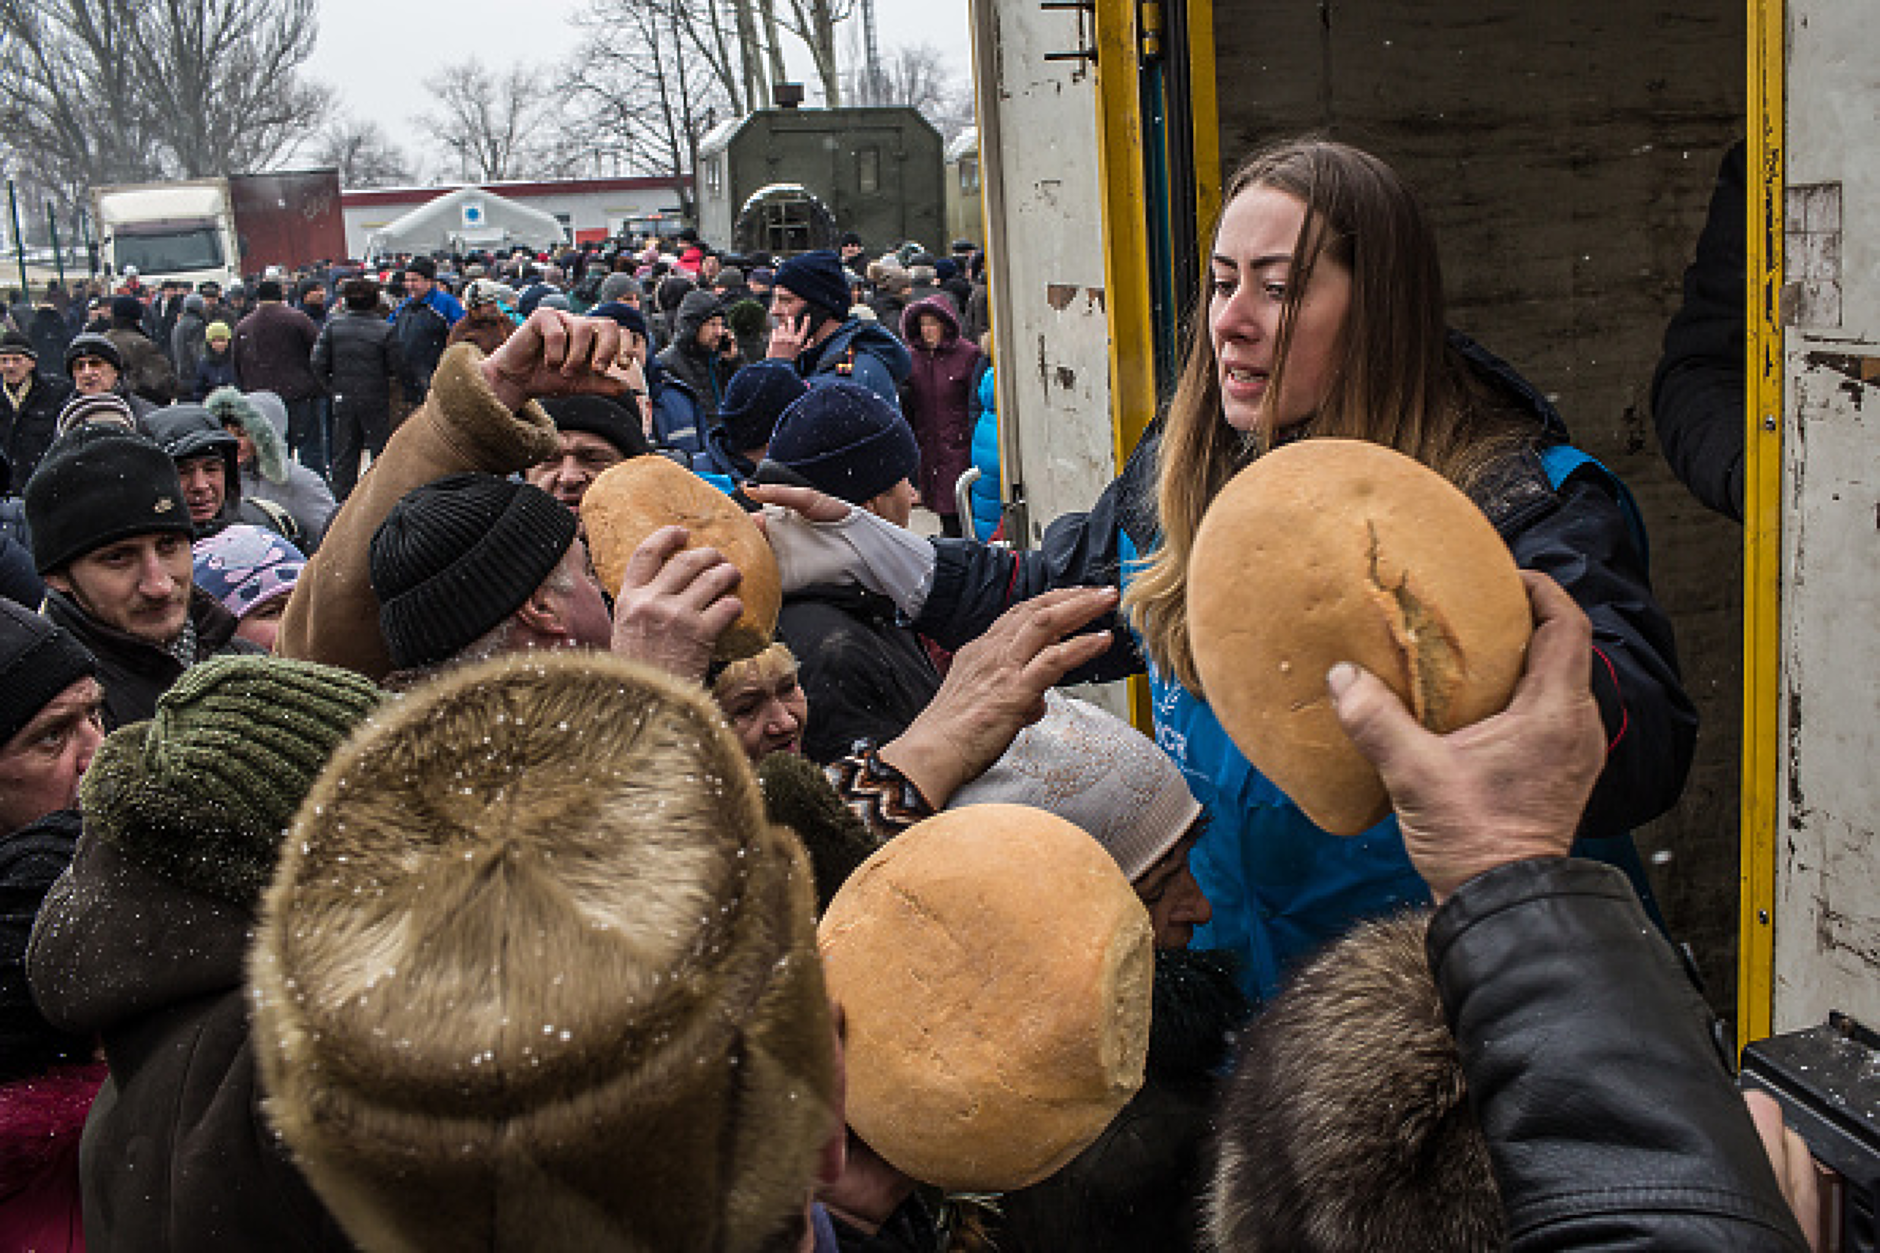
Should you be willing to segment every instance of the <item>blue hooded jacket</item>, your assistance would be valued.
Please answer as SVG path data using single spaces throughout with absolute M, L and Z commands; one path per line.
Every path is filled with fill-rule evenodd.
M 910 375 L 912 363 L 907 349 L 898 338 L 878 324 L 859 319 L 852 319 L 842 324 L 823 344 L 804 350 L 797 358 L 798 371 L 810 387 L 834 381 L 850 381 L 866 387 L 900 410 L 899 386 Z

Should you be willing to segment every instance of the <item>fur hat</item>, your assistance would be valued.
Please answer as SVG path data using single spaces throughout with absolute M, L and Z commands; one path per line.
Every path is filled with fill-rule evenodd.
M 382 605 L 380 623 L 393 667 L 403 669 L 440 663 L 500 624 L 556 569 L 576 537 L 576 515 L 540 489 L 483 473 L 455 473 L 410 491 L 394 505 L 371 539 L 369 554 L 371 584 Z
M 900 411 L 859 383 L 837 381 L 817 385 L 782 413 L 773 430 L 766 457 L 754 477 L 757 482 L 804 483 L 852 504 L 862 504 L 915 474 L 921 461 L 914 434 Z
M 193 551 L 194 582 L 239 620 L 262 606 L 291 593 L 306 562 L 305 556 L 293 543 L 272 530 L 248 524 L 235 524 L 195 543 Z
M 849 283 L 837 254 L 829 250 L 815 250 L 786 259 L 776 270 L 774 286 L 785 289 L 823 311 L 827 317 L 840 319 L 850 304 Z
M 284 403 L 273 392 L 259 391 L 245 394 L 232 385 L 213 390 L 205 399 L 204 406 L 224 428 L 234 426 L 245 432 L 255 446 L 256 466 L 262 478 L 276 485 L 286 484 L 291 473 L 285 435 L 287 416 Z
M 833 1036 L 813 931 L 810 873 L 797 841 L 767 820 L 748 762 L 711 702 L 694 686 L 601 652 L 512 655 L 463 669 L 416 689 L 341 749 L 301 808 L 264 910 L 250 969 L 266 1113 L 316 1192 L 357 1244 L 384 1253 L 497 1248 L 752 1249 L 799 1222 L 833 1118 Z
M 248 654 L 215 658 L 190 668 L 158 699 L 154 718 L 124 726 L 105 738 L 81 784 L 80 800 L 88 838 L 98 838 L 129 859 L 186 888 L 252 908 L 272 875 L 283 836 L 299 805 L 333 751 L 379 702 L 382 693 L 369 680 L 348 670 L 308 662 Z
M 1135 882 L 1183 838 L 1202 811 L 1179 768 L 1163 750 L 1128 724 L 1095 705 L 1047 691 L 1045 717 L 1023 729 L 992 768 L 954 794 L 947 808 L 996 803 L 1027 805 L 1053 813 L 1081 827 L 1109 852 L 1129 880 Z
M 83 677 L 97 674 L 96 658 L 73 636 L 41 615 L 0 596 L 0 746 L 4 746 L 64 690 Z
M 173 532 L 193 539 L 194 529 L 174 461 L 153 439 L 109 424 L 95 423 L 80 426 L 56 440 L 25 487 L 24 504 L 36 568 L 42 576 L 106 544 L 140 535 Z
M 807 390 L 792 361 L 758 360 L 740 369 L 726 387 L 717 414 L 732 448 L 741 451 L 767 445 L 780 416 L 803 396 Z
M 1221 1103 L 1218 1166 L 1206 1210 L 1212 1247 L 1227 1252 L 1275 1249 L 1327 1253 L 1361 1248 L 1421 1253 L 1502 1249 L 1506 1240 L 1505 1220 L 1484 1137 L 1469 1105 L 1461 1062 L 1426 956 L 1427 912 L 1359 926 L 1306 965 L 1243 1033 L 1240 1053 Z

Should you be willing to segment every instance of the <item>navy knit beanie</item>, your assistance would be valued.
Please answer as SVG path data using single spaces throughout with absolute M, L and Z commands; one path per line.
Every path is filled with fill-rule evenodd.
M 639 309 L 620 301 L 608 301 L 598 304 L 588 311 L 587 317 L 612 319 L 624 329 L 637 333 L 642 339 L 649 338 L 648 324 L 643 314 Z
M 765 464 L 782 467 L 788 474 L 771 481 L 787 481 L 791 475 L 830 495 L 859 506 L 915 474 L 921 461 L 914 434 L 901 413 L 869 389 L 849 382 L 833 382 L 816 385 L 782 414 L 771 437 Z M 756 481 L 767 481 L 761 466 Z
M 381 603 L 381 629 L 394 667 L 401 669 L 441 663 L 503 622 L 555 569 L 576 537 L 577 516 L 540 489 L 486 473 L 457 473 L 412 490 L 397 502 L 372 538 L 369 555 L 372 586 Z
M 792 404 L 803 397 L 807 389 L 792 362 L 779 360 L 759 360 L 743 367 L 731 379 L 721 400 L 718 416 L 732 447 L 739 451 L 761 447 L 768 443 L 780 417 Z
M 835 251 L 817 250 L 790 257 L 777 268 L 773 286 L 786 289 L 837 320 L 843 320 L 851 303 L 849 281 Z

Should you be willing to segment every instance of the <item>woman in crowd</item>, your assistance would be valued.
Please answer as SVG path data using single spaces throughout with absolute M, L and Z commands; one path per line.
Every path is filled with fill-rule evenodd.
M 1682 789 L 1695 738 L 1695 711 L 1680 686 L 1670 626 L 1654 599 L 1618 481 L 1568 446 L 1566 429 L 1548 401 L 1504 362 L 1447 328 L 1436 243 L 1411 192 L 1381 160 L 1341 144 L 1304 139 L 1259 154 L 1229 180 L 1181 378 L 1166 411 L 1092 510 L 1053 522 L 1038 549 L 1014 553 L 965 540 L 935 539 L 914 573 L 882 578 L 922 634 L 951 647 L 977 636 L 1008 604 L 1058 586 L 1119 584 L 1132 632 L 1074 681 L 1149 671 L 1158 741 L 1182 767 L 1212 819 L 1193 860 L 1215 917 L 1194 943 L 1237 952 L 1248 991 L 1270 993 L 1287 967 L 1360 920 L 1428 900 L 1404 852 L 1394 818 L 1349 840 L 1322 832 L 1233 746 L 1199 691 L 1186 623 L 1187 565 L 1195 534 L 1212 498 L 1235 473 L 1272 446 L 1301 438 L 1346 437 L 1381 443 L 1423 461 L 1471 496 L 1496 526 L 1520 566 L 1551 574 L 1594 621 L 1594 687 L 1609 734 L 1609 758 L 1582 825 L 1582 852 L 1626 865 L 1644 890 L 1628 830 L 1670 808 Z M 817 509 L 807 494 L 762 487 L 751 494 Z
M 975 344 L 961 336 L 957 314 L 946 299 L 936 295 L 908 306 L 902 315 L 901 330 L 909 349 L 913 367 L 902 389 L 902 407 L 916 436 L 922 458 L 918 485 L 922 502 L 940 517 L 944 535 L 962 535 L 956 491 L 957 480 L 971 462 L 972 419 L 970 412 L 982 356 Z

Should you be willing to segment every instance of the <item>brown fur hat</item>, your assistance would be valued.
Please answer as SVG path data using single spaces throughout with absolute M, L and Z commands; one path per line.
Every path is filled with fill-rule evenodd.
M 1246 1031 L 1223 1104 L 1216 1173 L 1206 1215 L 1214 1245 L 1222 1253 L 1369 1253 L 1383 1248 L 1406 1253 L 1485 1253 L 1505 1247 L 1505 1222 L 1484 1138 L 1468 1104 L 1461 1062 L 1425 955 L 1427 912 L 1361 926 L 1306 965 Z
M 750 1249 L 800 1220 L 835 1110 L 832 1027 L 812 930 L 812 877 L 797 841 L 769 822 L 746 758 L 706 696 L 663 675 L 603 653 L 516 654 L 449 674 L 415 691 L 342 748 L 299 810 L 251 959 L 257 1047 L 271 1121 L 347 1234 L 367 1250 Z

